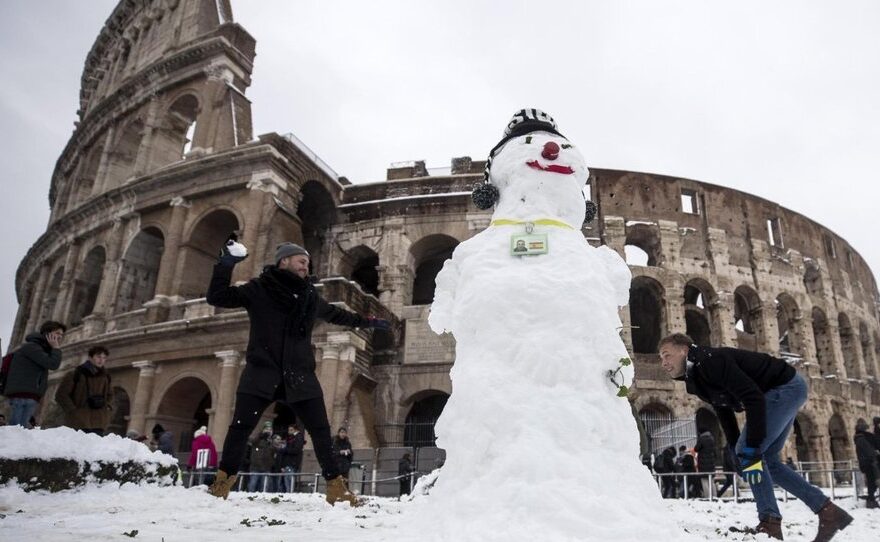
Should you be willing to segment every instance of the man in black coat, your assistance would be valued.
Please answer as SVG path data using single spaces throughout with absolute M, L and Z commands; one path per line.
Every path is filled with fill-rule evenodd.
M 665 449 L 662 453 L 657 455 L 655 459 L 654 468 L 655 473 L 665 475 L 660 477 L 661 485 L 661 493 L 663 498 L 676 498 L 675 483 L 675 477 L 667 475 L 675 472 L 675 457 L 676 453 L 675 448 L 670 446 Z
M 28 334 L 24 343 L 14 354 L 9 366 L 4 395 L 9 399 L 11 410 L 9 424 L 27 427 L 48 387 L 48 372 L 59 368 L 63 357 L 59 347 L 67 327 L 63 324 L 53 321 L 47 321 L 40 326 L 39 332 Z
M 311 334 L 316 318 L 341 326 L 386 329 L 390 326 L 386 320 L 364 317 L 327 303 L 318 294 L 308 274 L 310 256 L 306 250 L 294 243 L 283 243 L 275 250 L 274 265 L 265 266 L 260 276 L 240 286 L 230 286 L 234 265 L 248 256 L 246 249 L 231 236 L 215 266 L 206 297 L 210 305 L 227 308 L 246 308 L 250 319 L 250 332 L 246 355 L 246 365 L 237 387 L 235 409 L 224 444 L 223 453 L 216 479 L 209 491 L 216 496 L 226 498 L 236 479 L 249 436 L 266 408 L 275 401 L 285 401 L 310 434 L 323 475 L 327 482 L 327 501 L 332 504 L 344 500 L 354 505 L 361 504 L 351 493 L 332 457 L 330 428 L 319 381 L 315 373 L 316 363 L 311 346 Z
M 701 487 L 701 496 L 710 497 L 710 484 L 713 482 L 716 463 L 716 447 L 714 435 L 709 430 L 699 430 L 699 435 L 694 450 L 697 454 L 697 469 L 701 474 L 699 479 Z
M 332 445 L 333 456 L 339 471 L 347 480 L 352 463 L 352 446 L 347 433 L 347 429 L 343 427 L 338 430 L 337 435 L 333 438 Z
M 288 434 L 283 445 L 278 451 L 276 455 L 276 467 L 279 472 L 286 474 L 280 477 L 280 491 L 285 492 L 293 492 L 296 486 L 295 474 L 300 472 L 303 456 L 303 452 L 305 441 L 304 436 L 297 425 L 293 424 L 288 427 Z
M 753 531 L 763 533 L 773 538 L 782 539 L 781 518 L 773 488 L 774 482 L 806 504 L 819 518 L 819 528 L 814 542 L 828 542 L 837 532 L 850 524 L 853 518 L 797 473 L 780 460 L 779 454 L 785 443 L 799 409 L 807 401 L 807 384 L 794 368 L 783 360 L 761 353 L 731 348 L 697 347 L 686 334 L 673 334 L 662 339 L 659 344 L 661 366 L 671 377 L 685 382 L 687 392 L 711 404 L 715 411 L 730 446 L 735 445 L 740 475 L 750 483 L 758 511 L 759 523 Z M 746 423 L 741 434 L 734 414 L 745 410 Z
M 854 442 L 856 449 L 857 458 L 860 471 L 865 475 L 866 485 L 868 493 L 866 503 L 867 508 L 878 508 L 878 504 L 876 500 L 877 484 L 877 480 L 880 479 L 880 452 L 878 452 L 878 444 L 875 440 L 875 436 L 869 431 L 869 427 L 866 420 L 859 418 L 856 424 L 856 432 L 854 436 Z

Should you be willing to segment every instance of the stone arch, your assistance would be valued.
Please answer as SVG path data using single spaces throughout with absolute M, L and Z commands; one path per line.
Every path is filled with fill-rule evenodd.
M 643 265 L 652 266 L 658 266 L 662 264 L 662 251 L 660 239 L 659 230 L 656 225 L 644 224 L 636 224 L 626 227 L 625 254 L 628 246 L 637 248 L 647 256 L 647 260 Z M 629 254 L 627 258 L 627 263 L 630 264 Z
M 433 300 L 435 288 L 435 280 L 437 275 L 442 268 L 446 260 L 451 258 L 455 247 L 460 243 L 456 238 L 443 234 L 431 234 L 420 239 L 410 247 L 410 255 L 414 271 L 411 305 L 429 305 Z
M 832 459 L 835 463 L 839 462 L 850 461 L 854 458 L 854 454 L 850 444 L 850 434 L 843 419 L 839 414 L 835 413 L 829 419 L 828 426 L 828 430 L 830 449 Z M 838 482 L 846 479 L 845 474 L 842 478 L 839 474 Z
M 634 353 L 656 353 L 658 344 L 660 340 L 666 332 L 665 303 L 665 288 L 656 280 L 646 276 L 635 276 L 632 281 L 630 291 L 629 306 L 632 330 L 632 345 Z
M 719 327 L 718 306 L 718 296 L 711 284 L 703 278 L 693 278 L 686 283 L 683 294 L 686 326 L 686 333 L 693 339 L 696 344 L 703 346 L 714 346 L 720 344 L 721 331 Z
M 820 437 L 816 431 L 816 425 L 805 413 L 801 412 L 797 416 L 793 425 L 793 430 L 795 442 L 795 449 L 797 456 L 797 461 L 802 462 L 814 462 L 818 460 L 819 456 L 812 443 L 813 443 Z
M 188 299 L 204 297 L 206 293 L 213 267 L 216 262 L 218 253 L 230 233 L 240 231 L 241 225 L 235 213 L 225 208 L 214 208 L 202 216 L 193 226 L 187 240 L 181 247 L 180 252 L 183 259 L 183 267 L 186 271 L 181 278 L 179 295 Z
M 833 349 L 833 344 L 831 340 L 829 327 L 827 318 L 824 311 L 818 307 L 814 306 L 811 314 L 814 339 L 816 350 L 816 355 L 819 366 L 820 374 L 825 375 L 836 374 Z
M 44 295 L 41 311 L 38 320 L 41 322 L 52 318 L 54 312 L 57 304 L 60 300 L 61 293 L 60 289 L 64 271 L 63 267 L 59 267 L 54 273 L 51 280 L 49 282 Z
M 777 314 L 776 314 L 779 337 L 779 349 L 782 354 L 788 353 L 800 356 L 803 356 L 805 352 L 803 341 L 798 325 L 801 319 L 801 314 L 797 304 L 793 297 L 786 293 L 781 293 L 776 299 L 776 304 Z
M 331 225 L 335 222 L 336 208 L 332 197 L 325 187 L 316 181 L 307 181 L 301 189 L 302 198 L 296 210 L 301 223 L 302 241 L 304 248 L 311 254 L 310 269 L 312 273 L 324 275 L 324 242 Z
M 404 446 L 413 447 L 434 446 L 436 439 L 434 432 L 434 427 L 442 412 L 449 397 L 447 393 L 436 390 L 426 390 L 413 397 L 411 406 L 405 420 L 404 433 Z
M 740 285 L 734 292 L 734 319 L 737 335 L 737 348 L 756 351 L 764 346 L 763 327 L 763 310 L 761 300 L 756 291 L 747 285 Z
M 840 339 L 845 371 L 847 378 L 860 378 L 861 376 L 858 363 L 859 347 L 854 331 L 849 318 L 843 311 L 838 314 L 838 331 Z
M 160 123 L 161 129 L 154 132 L 151 163 L 153 169 L 182 160 L 190 149 L 195 132 L 198 114 L 201 108 L 199 100 L 192 92 L 186 92 L 175 99 L 167 109 Z
M 124 253 L 118 281 L 119 281 L 115 306 L 115 313 L 122 313 L 139 308 L 154 297 L 157 277 L 164 247 L 164 236 L 158 228 L 148 227 L 141 230 L 134 238 Z
M 660 453 L 667 447 L 674 443 L 669 434 L 674 422 L 674 418 L 672 410 L 665 404 L 658 400 L 651 400 L 640 408 L 637 414 L 645 429 L 646 436 L 648 440 L 648 447 L 650 452 L 656 454 Z
M 106 252 L 102 246 L 96 246 L 89 251 L 80 266 L 74 285 L 70 317 L 70 325 L 75 326 L 82 323 L 83 318 L 93 312 L 102 281 L 104 265 L 106 261 Z
M 346 252 L 343 258 L 343 262 L 341 266 L 341 271 L 344 276 L 357 283 L 365 293 L 371 294 L 377 297 L 379 296 L 379 276 L 378 272 L 379 260 L 379 255 L 372 249 L 364 245 L 359 245 Z
M 805 268 L 803 280 L 804 286 L 809 295 L 821 298 L 824 294 L 824 286 L 820 269 L 818 265 L 815 261 L 807 259 L 805 262 Z
M 190 450 L 194 432 L 199 426 L 209 426 L 210 415 L 208 411 L 212 406 L 212 391 L 207 383 L 200 377 L 185 373 L 169 384 L 159 401 L 154 420 L 167 430 L 171 431 L 177 440 L 176 452 L 185 452 Z
M 145 131 L 145 124 L 141 118 L 134 118 L 128 122 L 120 132 L 108 157 L 106 179 L 106 187 L 110 189 L 121 185 L 128 179 L 136 174 L 135 168 L 141 144 Z
M 875 350 L 875 344 L 872 335 L 869 331 L 866 323 L 863 319 L 859 325 L 859 334 L 863 358 L 868 376 L 876 378 L 877 376 L 877 372 Z
M 117 386 L 113 386 L 114 398 L 114 406 L 111 420 L 106 433 L 110 433 L 125 436 L 128 429 L 128 424 L 130 419 L 131 409 L 131 403 L 130 396 L 124 388 Z

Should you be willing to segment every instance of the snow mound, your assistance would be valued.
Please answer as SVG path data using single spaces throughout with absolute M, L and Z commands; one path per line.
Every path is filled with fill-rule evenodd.
M 94 462 L 120 463 L 125 462 L 152 463 L 169 467 L 178 465 L 176 459 L 160 452 L 154 452 L 142 443 L 115 435 L 100 436 L 93 434 L 88 434 L 66 427 L 27 430 L 18 426 L 0 426 L 0 458 L 11 459 L 67 459 L 79 462 L 87 461 Z

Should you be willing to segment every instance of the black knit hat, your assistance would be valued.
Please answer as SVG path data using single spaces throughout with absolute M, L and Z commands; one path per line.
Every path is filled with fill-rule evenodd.
M 529 109 L 522 109 L 514 114 L 505 129 L 503 137 L 491 150 L 487 159 L 483 182 L 475 187 L 472 194 L 475 205 L 480 209 L 487 209 L 494 205 L 499 196 L 497 188 L 488 181 L 493 158 L 503 145 L 511 139 L 536 131 L 544 131 L 564 137 L 559 133 L 555 120 L 548 114 L 538 109 L 531 108 Z

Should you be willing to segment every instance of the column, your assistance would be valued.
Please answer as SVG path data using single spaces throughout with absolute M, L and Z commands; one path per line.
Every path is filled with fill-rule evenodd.
M 146 419 L 153 390 L 156 370 L 156 365 L 150 361 L 137 361 L 132 363 L 132 367 L 139 369 L 139 375 L 133 400 L 131 410 L 129 428 L 137 431 L 143 435 L 146 431 Z
M 268 171 L 254 173 L 247 185 L 249 191 L 245 207 L 242 242 L 250 252 L 250 256 L 244 265 L 237 265 L 233 277 L 234 281 L 245 280 L 259 275 L 263 265 L 272 257 L 266 255 L 266 251 L 273 251 L 275 247 L 264 247 L 259 244 L 266 241 L 269 236 L 268 228 L 274 208 L 273 197 L 278 197 L 282 189 L 286 188 L 287 183 L 273 172 Z
M 46 283 L 48 279 L 49 265 L 45 262 L 40 265 L 37 278 L 33 288 L 29 313 L 27 320 L 25 333 L 29 333 L 40 325 L 39 319 L 42 301 L 45 293 Z
M 843 354 L 838 322 L 837 318 L 830 315 L 827 315 L 827 331 L 829 340 L 831 344 L 833 354 L 834 370 L 841 382 L 847 377 Z
M 734 317 L 734 294 L 725 291 L 724 293 L 718 292 L 716 304 L 712 306 L 713 314 L 718 320 L 717 328 L 719 333 L 719 346 L 728 347 L 737 347 L 737 338 Z
M 326 342 L 316 344 L 320 352 L 320 360 L 318 365 L 317 372 L 324 394 L 324 398 L 329 420 L 333 430 L 344 425 L 350 425 L 349 414 L 349 397 L 354 378 L 357 351 L 366 348 L 366 342 L 352 331 L 327 332 Z
M 218 365 L 220 372 L 220 378 L 218 388 L 218 394 L 214 407 L 214 413 L 212 427 L 209 427 L 209 432 L 212 436 L 219 449 L 221 449 L 230 424 L 232 419 L 236 387 L 238 382 L 237 373 L 237 367 L 241 356 L 240 352 L 232 350 L 214 352 L 218 360 Z
M 661 301 L 665 306 L 666 331 L 661 330 L 661 334 L 686 333 L 687 329 L 684 304 L 684 286 L 678 277 L 671 276 L 664 280 L 662 285 L 665 291 L 665 296 Z
M 112 231 L 108 238 L 106 260 L 103 267 L 101 281 L 92 314 L 82 318 L 86 337 L 91 337 L 104 332 L 107 317 L 112 311 L 111 304 L 115 293 L 117 289 L 116 285 L 121 261 L 122 244 L 125 240 L 126 224 L 130 218 L 113 221 Z
M 65 259 L 64 270 L 60 284 L 58 297 L 52 317 L 53 320 L 64 322 L 68 314 L 73 295 L 73 289 L 72 285 L 74 272 L 76 267 L 81 246 L 78 240 L 72 240 Z
M 177 292 L 174 288 L 175 276 L 185 224 L 191 203 L 178 195 L 168 203 L 172 208 L 170 222 L 166 237 L 164 241 L 164 248 L 157 277 L 156 298 L 166 298 L 174 296 Z
M 759 329 L 755 330 L 760 333 L 758 347 L 759 351 L 765 352 L 778 357 L 779 351 L 779 335 L 778 322 L 776 316 L 776 305 L 774 299 L 764 303 L 757 311 L 753 311 L 753 322 L 757 322 Z
M 149 166 L 152 153 L 154 134 L 159 124 L 158 114 L 159 108 L 159 101 L 154 94 L 150 101 L 142 139 L 141 139 L 137 153 L 133 174 L 134 177 L 138 177 L 150 170 Z
M 116 130 L 116 126 L 110 126 L 102 144 L 103 147 L 98 168 L 96 172 L 93 186 L 92 195 L 96 195 L 104 192 L 107 188 L 107 176 L 112 149 L 110 149 L 115 138 Z

